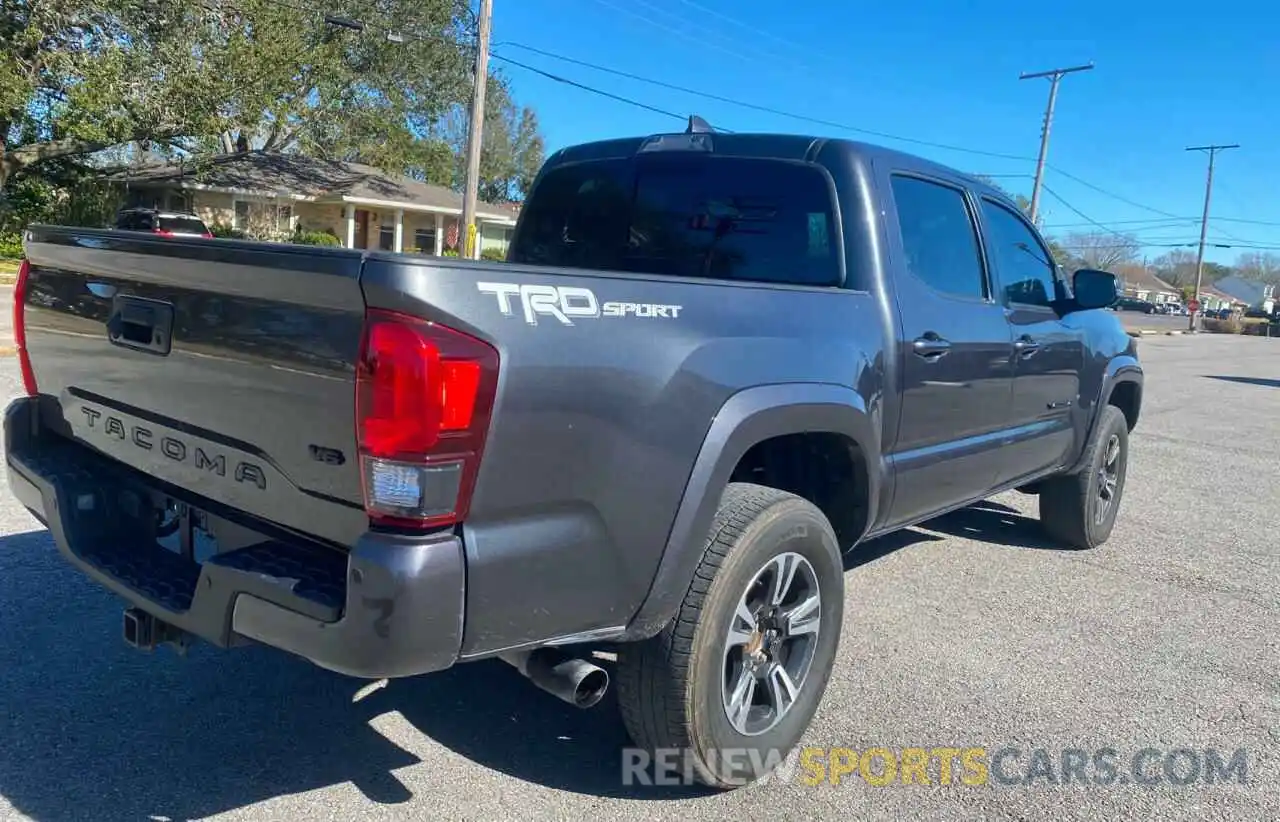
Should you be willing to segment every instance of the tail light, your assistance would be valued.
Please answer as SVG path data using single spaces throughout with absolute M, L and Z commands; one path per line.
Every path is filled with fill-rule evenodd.
M 14 293 L 13 322 L 13 333 L 24 387 L 28 396 L 36 396 L 38 392 L 37 384 L 26 347 L 25 320 L 25 306 L 30 267 L 29 260 L 25 259 L 20 262 Z
M 441 325 L 390 312 L 371 310 L 367 313 L 356 376 L 357 431 L 366 510 L 375 523 L 419 529 L 437 528 L 454 524 L 466 517 L 495 399 L 499 362 L 497 350 L 481 340 Z

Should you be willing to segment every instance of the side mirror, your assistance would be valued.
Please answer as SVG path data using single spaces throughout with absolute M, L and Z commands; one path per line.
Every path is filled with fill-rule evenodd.
M 1076 270 L 1073 276 L 1074 301 L 1079 308 L 1085 310 L 1107 308 L 1114 304 L 1120 296 L 1119 282 L 1115 275 L 1104 271 L 1088 269 Z

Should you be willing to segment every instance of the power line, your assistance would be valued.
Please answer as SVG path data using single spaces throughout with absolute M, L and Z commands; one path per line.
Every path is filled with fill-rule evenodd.
M 781 44 L 801 51 L 808 52 L 808 48 L 797 42 L 780 36 L 765 29 L 754 26 L 694 0 L 679 0 L 682 4 L 718 18 L 758 36 L 767 38 Z
M 1185 219 L 1177 215 L 1140 203 L 1102 188 L 1051 164 L 1046 164 L 1049 169 L 1061 175 L 1097 192 L 1134 207 L 1164 216 L 1179 219 Z
M 1030 157 L 988 151 L 915 138 L 853 126 L 848 124 L 800 114 L 658 80 L 648 77 L 569 57 L 514 41 L 506 41 L 498 45 L 515 47 L 554 59 L 654 86 L 769 114 L 870 136 L 969 154 L 1022 161 L 1031 161 Z
M 727 47 L 719 43 L 689 33 L 664 22 L 654 19 L 625 6 L 618 5 L 609 0 L 595 0 L 598 4 L 627 15 L 701 46 L 708 46 L 739 58 L 754 62 L 759 60 L 759 55 L 751 56 Z
M 683 120 L 687 119 L 686 115 L 679 114 L 583 84 L 503 56 L 493 52 L 492 58 L 524 69 L 540 75 L 548 79 L 627 104 L 656 113 Z
M 1108 233 L 1127 239 L 1136 239 L 1121 232 L 1112 229 L 1085 214 L 1046 185 L 1043 185 L 1044 191 L 1052 196 L 1068 209 L 1092 225 Z

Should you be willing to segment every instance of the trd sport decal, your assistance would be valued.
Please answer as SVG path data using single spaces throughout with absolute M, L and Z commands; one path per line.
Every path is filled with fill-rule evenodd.
M 517 301 L 527 323 L 537 326 L 539 317 L 551 317 L 566 325 L 572 326 L 577 318 L 592 319 L 603 317 L 624 317 L 677 319 L 683 306 L 612 301 L 601 304 L 591 290 L 585 287 L 481 282 L 476 285 L 479 291 L 496 297 L 500 311 L 506 316 L 515 316 Z

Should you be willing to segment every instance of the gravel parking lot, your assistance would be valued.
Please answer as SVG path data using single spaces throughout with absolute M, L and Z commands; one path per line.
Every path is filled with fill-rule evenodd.
M 1111 542 L 1088 554 L 1057 550 L 1038 536 L 1035 499 L 1014 493 L 862 548 L 850 564 L 845 629 L 837 670 L 807 743 L 827 747 L 1019 747 L 1007 770 L 1026 773 L 1030 749 L 1116 749 L 1122 762 L 1143 748 L 1248 751 L 1248 784 L 1080 784 L 873 786 L 849 777 L 839 785 L 768 784 L 727 794 L 622 785 L 619 749 L 626 740 L 612 702 L 580 713 L 535 690 L 501 663 L 479 664 L 387 687 L 353 705 L 358 683 L 267 650 L 135 653 L 120 641 L 120 604 L 63 565 L 44 530 L 4 492 L 0 502 L 0 740 L 0 819 L 599 819 L 943 818 L 948 819 L 1280 819 L 1280 557 L 1275 536 L 1280 470 L 1275 441 L 1280 410 L 1280 342 L 1251 337 L 1160 337 L 1139 341 L 1149 377 L 1143 419 L 1135 436 L 1123 512 Z M 0 359 L 0 393 L 8 398 L 21 392 L 16 365 Z

